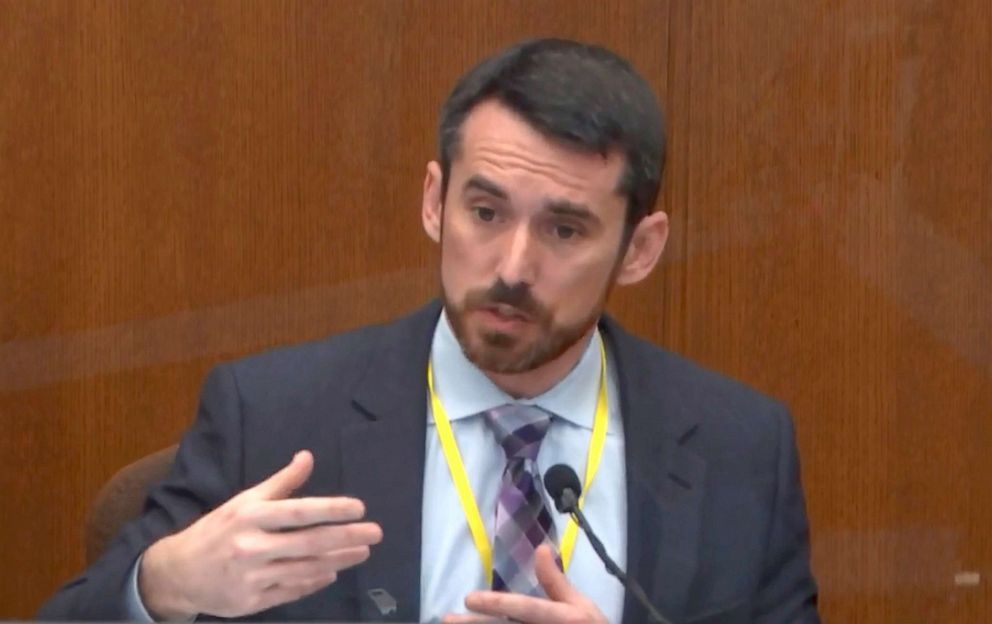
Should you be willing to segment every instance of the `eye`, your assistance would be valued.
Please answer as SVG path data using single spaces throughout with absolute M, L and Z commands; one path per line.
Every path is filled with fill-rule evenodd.
M 577 229 L 569 225 L 558 224 L 554 226 L 553 230 L 556 237 L 563 240 L 567 240 L 576 237 L 579 233 Z
M 472 209 L 480 220 L 486 222 L 491 222 L 495 220 L 496 216 L 496 211 L 492 208 L 484 206 L 477 206 Z

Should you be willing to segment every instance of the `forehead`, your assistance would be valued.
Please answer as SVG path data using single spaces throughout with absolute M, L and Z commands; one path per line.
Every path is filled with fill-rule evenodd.
M 507 185 L 511 194 L 516 190 L 538 191 L 565 198 L 600 203 L 607 201 L 624 199 L 618 192 L 625 159 L 620 150 L 612 150 L 605 155 L 577 148 L 564 142 L 549 138 L 539 132 L 513 111 L 495 100 L 480 103 L 472 109 L 461 127 L 459 155 L 452 164 L 452 177 L 454 181 L 480 173 Z

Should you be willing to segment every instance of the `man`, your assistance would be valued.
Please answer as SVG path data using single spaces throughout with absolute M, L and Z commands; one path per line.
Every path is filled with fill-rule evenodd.
M 293 620 L 440 619 L 455 622 L 486 616 L 525 622 L 642 622 L 648 613 L 603 567 L 585 539 L 551 505 L 541 485 L 542 472 L 558 462 L 572 466 L 583 480 L 583 509 L 617 563 L 642 585 L 654 606 L 673 622 L 816 622 L 816 588 L 809 567 L 807 523 L 790 418 L 782 406 L 744 387 L 628 335 L 602 312 L 613 286 L 637 283 L 654 270 L 667 240 L 667 215 L 653 211 L 663 170 L 664 134 L 659 107 L 650 89 L 626 61 L 601 48 L 560 40 L 522 42 L 483 63 L 462 78 L 445 104 L 440 123 L 440 161 L 428 164 L 421 216 L 426 233 L 441 246 L 441 300 L 401 320 L 219 366 L 206 381 L 197 421 L 184 438 L 171 474 L 151 495 L 143 516 L 125 529 L 103 558 L 60 591 L 41 611 L 41 617 L 85 619 L 228 617 Z

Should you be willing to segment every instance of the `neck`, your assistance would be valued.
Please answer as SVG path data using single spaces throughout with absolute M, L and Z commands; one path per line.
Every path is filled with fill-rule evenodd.
M 516 399 L 526 399 L 535 397 L 545 392 L 564 379 L 576 365 L 586 349 L 589 340 L 596 328 L 594 323 L 582 338 L 578 340 L 558 357 L 544 364 L 537 368 L 523 373 L 511 374 L 501 374 L 484 371 L 487 377 L 499 388 Z

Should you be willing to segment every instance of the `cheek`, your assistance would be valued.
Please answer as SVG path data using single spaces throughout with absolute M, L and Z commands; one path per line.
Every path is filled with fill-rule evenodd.
M 453 294 L 457 291 L 480 286 L 488 286 L 487 277 L 487 267 L 491 264 L 487 258 L 488 251 L 486 247 L 466 236 L 455 227 L 450 227 L 445 230 L 441 247 L 441 272 L 445 287 L 449 294 Z
M 583 317 L 599 302 L 606 288 L 612 266 L 602 261 L 577 264 L 563 263 L 547 273 L 543 298 L 539 292 L 538 297 L 544 300 L 551 308 L 559 310 L 563 316 L 574 317 Z

